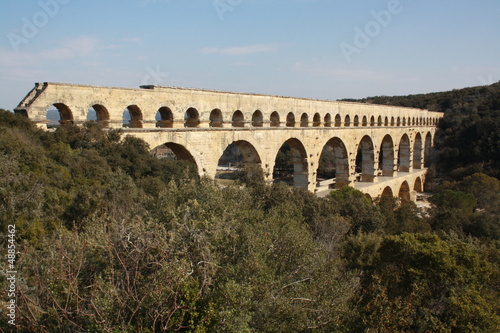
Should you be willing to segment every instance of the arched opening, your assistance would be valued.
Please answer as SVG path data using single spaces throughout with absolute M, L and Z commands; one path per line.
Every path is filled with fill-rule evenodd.
M 246 141 L 241 140 L 233 142 L 227 147 L 218 161 L 216 174 L 215 178 L 218 179 L 235 180 L 240 178 L 246 174 L 250 176 L 259 169 L 261 168 L 261 160 L 254 146 Z
M 331 117 L 330 113 L 327 113 L 324 118 L 324 127 L 331 127 L 332 124 Z
M 313 117 L 313 127 L 319 127 L 321 124 L 321 117 L 319 113 L 315 113 Z
M 354 118 L 353 125 L 354 127 L 358 127 L 359 125 L 359 117 L 356 115 Z
M 291 112 L 290 111 L 287 115 L 286 120 L 286 127 L 295 127 L 295 117 L 293 113 Z
M 385 187 L 381 195 L 381 197 L 385 197 L 394 198 L 394 195 L 392 190 L 391 187 L 387 186 L 388 187 Z
M 417 177 L 415 181 L 414 188 L 413 187 L 414 191 L 415 191 L 419 193 L 423 192 L 423 188 L 422 179 L 419 177 Z
M 304 113 L 301 116 L 300 123 L 300 127 L 308 127 L 308 114 Z
M 410 187 L 407 181 L 404 181 L 401 186 L 400 188 L 398 197 L 399 197 L 402 203 L 406 203 L 411 201 Z
M 371 127 L 375 126 L 375 120 L 374 116 L 371 116 L 370 121 L 370 126 L 373 126 Z
M 278 152 L 275 160 L 275 164 L 273 172 L 273 178 L 275 182 L 285 182 L 293 186 L 293 187 L 307 189 L 308 187 L 308 170 L 307 155 L 304 147 L 299 140 L 293 138 L 286 141 L 281 147 Z
M 238 110 L 234 112 L 232 118 L 232 127 L 244 127 L 244 117 L 243 113 L 239 110 Z
M 172 128 L 174 123 L 173 118 L 173 114 L 170 108 L 166 107 L 161 107 L 158 111 L 156 115 L 157 127 L 164 128 Z
M 384 118 L 384 126 L 386 126 L 386 128 L 389 124 L 389 120 L 387 116 Z
M 402 126 L 406 126 L 406 119 L 404 116 L 402 119 Z
M 57 127 L 61 125 L 66 125 L 73 124 L 73 114 L 71 110 L 70 110 L 68 106 L 62 103 L 55 103 L 48 109 L 46 117 L 48 121 L 47 126 L 48 128 Z
M 431 158 L 432 140 L 432 136 L 430 132 L 428 132 L 425 139 L 424 147 L 424 166 L 426 167 L 430 167 L 431 163 Z
M 109 127 L 109 113 L 107 109 L 104 106 L 100 104 L 95 104 L 88 110 L 87 117 L 87 121 L 95 121 L 100 124 L 104 127 Z
M 210 127 L 219 128 L 223 127 L 223 120 L 222 113 L 220 109 L 213 109 L 210 114 L 209 119 L 209 125 Z
M 317 187 L 318 191 L 321 191 L 333 188 L 341 188 L 341 187 L 349 184 L 349 162 L 347 150 L 341 139 L 336 137 L 329 140 L 323 148 L 319 161 L 317 172 Z
M 382 126 L 383 122 L 382 123 L 382 118 L 383 117 L 379 116 L 377 122 L 377 126 Z
M 401 126 L 401 118 L 399 117 L 397 117 L 397 121 L 396 126 Z
M 123 118 L 123 127 L 136 128 L 142 128 L 143 126 L 143 118 L 142 113 L 140 109 L 137 105 L 130 105 L 124 110 L 122 120 Z
M 390 124 L 390 126 L 395 126 L 395 118 L 393 117 L 391 117 Z
M 279 127 L 280 125 L 280 118 L 278 112 L 275 111 L 271 114 L 270 119 L 270 126 L 273 127 Z
M 399 145 L 398 158 L 398 162 L 399 168 L 397 169 L 401 172 L 409 172 L 410 170 L 410 162 L 411 158 L 410 151 L 410 142 L 409 138 L 407 134 L 404 134 L 401 139 Z
M 363 116 L 362 121 L 362 126 L 365 127 L 368 125 L 367 118 L 366 116 Z
M 369 136 L 364 136 L 361 140 L 358 149 L 356 159 L 356 177 L 359 181 L 364 182 L 373 182 L 375 177 L 374 149 L 374 146 L 372 140 Z
M 257 110 L 253 113 L 252 118 L 252 126 L 255 127 L 263 127 L 263 116 L 261 111 L 259 110 Z
M 186 112 L 185 113 L 184 118 L 185 122 L 184 127 L 190 128 L 194 128 L 199 126 L 200 122 L 199 115 L 198 111 L 194 108 L 188 108 Z
M 415 126 L 416 124 L 416 120 L 414 116 L 412 119 L 412 126 Z
M 382 172 L 382 175 L 391 177 L 394 176 L 394 146 L 392 138 L 390 135 L 386 135 L 383 139 L 379 155 L 379 168 Z
M 198 175 L 198 167 L 194 158 L 190 152 L 183 146 L 172 142 L 169 142 L 164 144 L 157 147 L 153 150 L 156 157 L 161 158 L 166 158 L 174 160 L 181 160 L 189 162 L 192 165 Z
M 416 169 L 422 169 L 422 157 L 423 159 L 422 152 L 422 139 L 420 133 L 416 133 L 413 151 L 413 168 Z
M 346 115 L 344 119 L 344 125 L 345 127 L 349 127 L 350 125 L 350 116 L 348 115 Z
M 335 127 L 340 127 L 341 125 L 342 119 L 341 121 L 341 117 L 338 113 L 335 117 Z

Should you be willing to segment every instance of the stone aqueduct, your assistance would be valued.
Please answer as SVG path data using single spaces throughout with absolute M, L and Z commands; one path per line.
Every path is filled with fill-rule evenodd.
M 354 186 L 372 197 L 388 194 L 407 200 L 414 200 L 416 192 L 422 191 L 437 123 L 444 114 L 419 109 L 346 102 L 320 100 L 157 86 L 142 86 L 138 89 L 77 85 L 44 82 L 36 84 L 15 110 L 31 119 L 44 128 L 48 122 L 47 111 L 52 107 L 58 108 L 61 124 L 70 123 L 79 124 L 87 121 L 89 110 L 95 110 L 97 121 L 106 127 L 113 128 L 123 127 L 125 133 L 145 140 L 152 148 L 164 144 L 172 150 L 179 159 L 184 159 L 196 164 L 199 174 L 215 177 L 219 159 L 230 144 L 235 143 L 243 154 L 244 163 L 261 165 L 268 181 L 272 181 L 276 157 L 281 147 L 287 143 L 293 155 L 294 170 L 293 185 L 324 195 L 331 187 Z M 316 177 L 322 153 L 331 155 L 336 171 L 334 180 L 322 180 Z M 129 123 L 124 124 L 124 114 L 129 116 Z

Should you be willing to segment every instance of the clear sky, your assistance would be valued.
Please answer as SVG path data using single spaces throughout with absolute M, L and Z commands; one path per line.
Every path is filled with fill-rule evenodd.
M 377 95 L 401 95 L 439 91 L 493 83 L 500 80 L 500 0 L 120 0 L 43 0 L 23 1 L 3 0 L 0 4 L 0 107 L 12 110 L 37 82 L 57 82 L 126 87 L 137 87 L 144 84 L 153 84 L 325 99 L 358 98 Z

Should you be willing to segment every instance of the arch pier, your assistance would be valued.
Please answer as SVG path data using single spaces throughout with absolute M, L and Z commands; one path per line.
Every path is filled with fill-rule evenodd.
M 325 195 L 331 190 L 346 185 L 352 186 L 373 197 L 389 193 L 406 201 L 415 199 L 415 192 L 422 191 L 426 170 L 429 165 L 437 123 L 444 114 L 421 109 L 321 100 L 160 86 L 142 86 L 138 89 L 78 85 L 45 82 L 36 84 L 15 110 L 31 119 L 44 128 L 50 125 L 47 116 L 49 110 L 59 114 L 59 124 L 81 124 L 91 119 L 108 128 L 123 128 L 124 133 L 144 139 L 152 148 L 165 145 L 180 159 L 185 159 L 195 164 L 200 175 L 215 177 L 220 158 L 233 143 L 238 148 L 243 165 L 254 165 L 263 169 L 267 181 L 273 181 L 273 176 L 279 174 L 280 156 L 288 156 L 293 186 Z

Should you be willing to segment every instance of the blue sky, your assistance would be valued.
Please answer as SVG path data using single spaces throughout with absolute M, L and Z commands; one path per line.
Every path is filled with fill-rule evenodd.
M 0 107 L 12 110 L 36 82 L 57 82 L 126 87 L 137 87 L 144 84 L 153 84 L 325 99 L 358 98 L 377 95 L 400 95 L 441 91 L 496 82 L 500 80 L 500 0 L 233 0 L 39 0 L 33 1 L 1 1 L 0 9 Z

